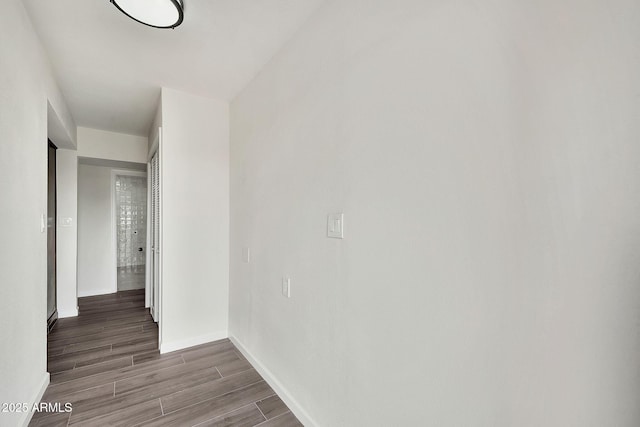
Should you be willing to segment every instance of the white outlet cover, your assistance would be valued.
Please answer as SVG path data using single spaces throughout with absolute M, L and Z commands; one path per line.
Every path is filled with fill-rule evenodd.
M 328 214 L 327 227 L 327 235 L 329 238 L 333 238 L 344 239 L 344 215 L 345 214 L 341 213 Z

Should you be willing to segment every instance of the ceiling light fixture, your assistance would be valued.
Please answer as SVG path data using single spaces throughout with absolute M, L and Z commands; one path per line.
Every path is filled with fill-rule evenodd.
M 145 25 L 156 28 L 175 28 L 183 22 L 184 6 L 183 0 L 110 0 L 112 4 L 116 7 L 123 13 L 132 19 Z

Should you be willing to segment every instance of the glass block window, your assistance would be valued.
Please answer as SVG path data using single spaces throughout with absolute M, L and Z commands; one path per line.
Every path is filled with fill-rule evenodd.
M 144 265 L 146 261 L 146 251 L 147 181 L 145 177 L 118 175 L 115 182 L 116 188 L 117 248 L 118 267 L 124 267 Z

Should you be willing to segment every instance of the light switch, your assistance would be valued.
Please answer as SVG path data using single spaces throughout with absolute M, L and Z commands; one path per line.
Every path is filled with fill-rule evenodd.
M 344 213 L 336 213 L 334 214 L 329 214 L 327 224 L 327 235 L 329 238 L 333 238 L 344 239 Z
M 72 218 L 68 218 L 68 217 L 66 218 L 60 218 L 59 221 L 59 225 L 62 227 L 71 227 L 72 225 Z
M 250 261 L 250 248 L 246 247 L 242 249 L 242 258 L 244 263 L 249 263 Z
M 282 282 L 282 295 L 288 298 L 292 297 L 291 296 L 290 289 L 290 278 L 288 277 L 283 277 Z

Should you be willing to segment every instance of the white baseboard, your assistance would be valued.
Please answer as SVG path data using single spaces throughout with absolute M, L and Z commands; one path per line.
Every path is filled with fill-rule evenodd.
M 228 331 L 219 331 L 214 333 L 210 334 L 203 335 L 182 340 L 165 343 L 163 341 L 160 345 L 160 353 L 162 354 L 171 352 L 219 340 L 223 339 L 228 338 Z
M 111 288 L 107 289 L 95 290 L 88 292 L 78 292 L 78 297 L 83 297 L 94 296 L 112 294 L 116 292 Z
M 264 379 L 274 390 L 291 411 L 305 427 L 315 427 L 318 425 L 307 412 L 288 391 L 283 384 L 279 381 L 277 379 L 270 370 L 250 353 L 247 349 L 236 337 L 229 333 L 229 338 L 234 345 L 235 345 L 251 364 L 260 374 Z
M 36 403 L 40 402 L 49 384 L 50 380 L 50 376 L 48 372 L 45 372 L 40 387 L 37 391 L 33 399 L 29 403 L 31 409 Z M 29 412 L 24 413 L 23 420 L 19 425 L 26 427 L 28 426 L 34 414 L 35 413 L 31 411 L 27 411 Z
M 76 308 L 77 309 L 65 310 L 59 310 L 58 313 L 58 317 L 59 319 L 62 318 L 77 317 L 78 315 L 78 309 Z

